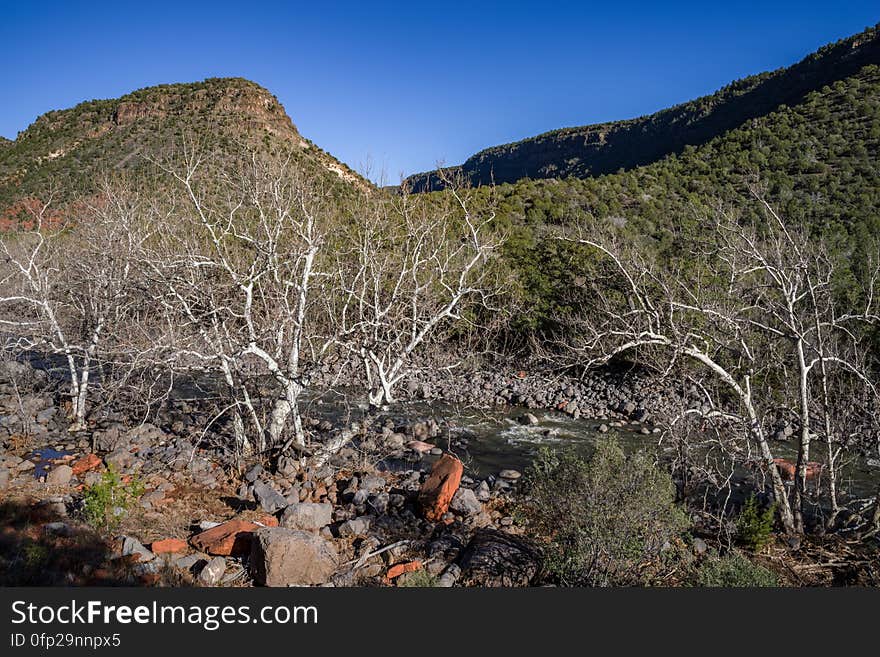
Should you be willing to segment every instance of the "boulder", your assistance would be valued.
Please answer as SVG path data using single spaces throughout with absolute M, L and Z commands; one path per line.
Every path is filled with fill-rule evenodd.
M 91 453 L 75 461 L 71 466 L 74 475 L 78 477 L 101 466 L 102 462 L 99 456 Z
M 279 587 L 297 585 L 314 585 L 326 583 L 336 570 L 338 562 L 336 550 L 330 542 L 314 534 L 281 527 L 276 528 L 263 528 L 254 532 L 250 561 L 251 574 L 258 584 L 273 587 Z
M 365 536 L 369 530 L 370 524 L 370 519 L 364 515 L 360 517 L 348 520 L 342 523 L 338 528 L 339 535 L 343 537 L 350 537 Z
M 446 588 L 454 586 L 454 585 L 461 575 L 461 568 L 456 564 L 450 564 L 440 577 L 437 583 L 438 587 L 442 587 Z
M 203 555 L 197 554 L 188 554 L 190 555 L 185 555 L 174 557 L 171 561 L 174 567 L 190 572 L 200 563 L 206 563 Z
M 523 415 L 519 416 L 517 420 L 519 424 L 529 426 L 529 425 L 534 426 L 539 424 L 539 420 L 534 414 L 530 413 L 524 413 Z
M 316 503 L 302 502 L 288 506 L 284 511 L 281 518 L 281 526 L 290 529 L 312 531 L 318 530 L 332 522 L 333 505 L 326 503 Z
M 141 563 L 151 561 L 155 559 L 155 555 L 150 551 L 137 539 L 133 537 L 126 536 L 122 537 L 121 557 L 133 557 L 134 560 Z
M 141 507 L 148 509 L 161 504 L 165 499 L 165 493 L 159 490 L 155 490 L 147 493 L 142 496 L 140 500 Z
M 226 569 L 226 560 L 221 556 L 217 556 L 210 560 L 201 570 L 198 577 L 199 582 L 204 586 L 215 586 L 221 579 L 225 573 Z
M 263 472 L 263 467 L 258 464 L 252 467 L 246 472 L 244 476 L 244 480 L 249 483 L 253 483 L 257 481 L 259 477 Z
M 150 423 L 144 423 L 131 429 L 126 433 L 125 438 L 126 442 L 131 443 L 137 443 L 143 445 L 149 445 L 158 442 L 163 442 L 167 437 L 163 430 Z
M 109 452 L 117 449 L 125 444 L 125 440 L 120 434 L 119 427 L 112 427 L 102 431 L 95 431 L 92 438 L 95 449 L 104 452 Z
M 288 502 L 281 494 L 269 485 L 261 480 L 256 480 L 253 485 L 253 495 L 267 513 L 274 513 L 286 507 Z
M 74 529 L 67 523 L 60 521 L 43 524 L 42 528 L 43 533 L 54 536 L 69 537 L 74 535 Z
M 19 473 L 35 469 L 35 463 L 29 460 L 24 460 L 16 465 L 16 469 Z
M 459 488 L 451 500 L 449 507 L 454 512 L 467 517 L 479 514 L 482 510 L 482 505 L 473 490 L 465 488 Z
M 261 527 L 257 524 L 242 520 L 231 520 L 208 529 L 194 536 L 190 541 L 191 545 L 196 549 L 211 555 L 226 556 L 242 556 L 248 554 L 251 549 L 252 532 Z
M 467 583 L 472 585 L 494 587 L 517 587 L 529 585 L 539 570 L 541 563 L 541 553 L 537 546 L 525 538 L 493 529 L 480 529 L 473 537 L 463 552 L 460 562 L 461 569 Z
M 460 460 L 449 454 L 444 454 L 434 465 L 430 475 L 420 488 L 418 496 L 419 504 L 426 519 L 433 521 L 440 521 L 448 509 L 452 499 L 459 487 L 463 471 L 463 466 Z
M 51 469 L 46 476 L 46 483 L 50 485 L 63 486 L 67 485 L 70 481 L 73 475 L 73 471 L 71 467 L 67 465 L 58 465 Z
M 133 463 L 135 457 L 126 448 L 120 447 L 105 455 L 104 460 L 108 467 L 112 468 L 117 472 L 121 471 Z

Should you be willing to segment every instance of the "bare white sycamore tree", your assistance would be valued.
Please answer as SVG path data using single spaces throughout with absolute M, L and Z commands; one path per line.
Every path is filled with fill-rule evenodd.
M 182 190 L 173 223 L 145 258 L 163 294 L 164 307 L 178 323 L 175 351 L 180 360 L 220 369 L 227 387 L 236 438 L 242 451 L 292 448 L 302 454 L 309 452 L 298 405 L 307 381 L 307 366 L 319 363 L 335 343 L 334 337 L 321 337 L 320 321 L 326 277 L 317 269 L 331 212 L 331 190 L 320 178 L 308 176 L 296 164 L 292 153 L 262 155 L 244 146 L 237 161 L 219 161 L 193 148 L 185 148 L 179 161 L 160 163 Z M 261 411 L 258 395 L 249 381 L 255 376 L 273 380 L 277 393 L 267 414 Z M 247 439 L 246 421 L 253 427 L 254 442 Z
M 687 373 L 707 398 L 705 405 L 685 411 L 732 426 L 743 426 L 768 473 L 782 524 L 788 533 L 802 533 L 812 445 L 817 438 L 823 439 L 833 517 L 840 509 L 836 486 L 836 468 L 840 451 L 851 437 L 847 430 L 850 407 L 833 398 L 838 387 L 877 398 L 865 358 L 864 331 L 857 325 L 876 321 L 874 289 L 878 271 L 872 271 L 863 309 L 857 312 L 839 312 L 835 287 L 840 270 L 821 242 L 786 225 L 770 205 L 755 192 L 768 220 L 759 226 L 743 223 L 722 209 L 707 224 L 707 234 L 701 246 L 672 264 L 661 264 L 618 235 L 594 226 L 563 237 L 600 255 L 590 303 L 572 324 L 572 337 L 564 342 L 568 352 L 589 368 L 624 354 L 646 361 L 668 373 Z M 797 459 L 794 489 L 790 497 L 770 440 L 770 419 L 792 412 L 798 423 Z
M 495 214 L 489 205 L 482 212 L 472 212 L 468 191 L 450 185 L 443 196 L 401 194 L 396 197 L 378 197 L 367 205 L 368 209 L 355 212 L 348 226 L 347 247 L 338 251 L 337 276 L 344 301 L 344 311 L 334 313 L 339 336 L 345 336 L 344 345 L 360 365 L 367 384 L 369 404 L 376 407 L 395 401 L 394 389 L 408 373 L 412 355 L 440 339 L 443 330 L 462 320 L 477 306 L 488 308 L 498 286 L 491 280 L 487 262 L 503 241 L 494 224 Z
M 70 431 L 86 428 L 91 377 L 99 361 L 110 360 L 108 351 L 118 349 L 113 334 L 136 315 L 143 299 L 138 283 L 136 255 L 150 234 L 143 220 L 146 204 L 126 181 L 105 182 L 97 194 L 67 205 L 63 213 L 53 208 L 51 193 L 47 201 L 29 200 L 23 204 L 27 215 L 18 228 L 0 238 L 0 251 L 4 258 L 0 297 L 0 323 L 11 337 L 6 345 L 64 359 L 70 383 Z M 120 359 L 118 352 L 111 359 Z

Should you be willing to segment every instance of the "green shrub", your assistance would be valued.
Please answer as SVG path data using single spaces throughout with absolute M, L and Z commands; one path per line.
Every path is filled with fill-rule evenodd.
M 439 579 L 422 569 L 403 574 L 398 581 L 398 587 L 436 587 Z
M 762 510 L 753 494 L 746 502 L 736 521 L 736 535 L 738 542 L 749 550 L 758 551 L 768 544 L 772 538 L 775 510 L 775 504 L 766 509 Z
M 527 476 L 518 512 L 538 536 L 546 539 L 545 568 L 560 584 L 579 586 L 625 585 L 643 583 L 646 577 L 642 566 L 648 561 L 657 561 L 663 548 L 687 527 L 686 515 L 675 505 L 675 488 L 670 476 L 658 468 L 647 454 L 641 453 L 626 457 L 614 437 L 606 437 L 598 443 L 595 453 L 588 461 L 571 450 L 558 453 L 542 450 Z
M 112 529 L 116 527 L 121 520 L 124 514 L 137 500 L 144 493 L 144 486 L 135 476 L 127 483 L 123 482 L 122 478 L 113 468 L 109 468 L 106 472 L 102 474 L 101 480 L 85 489 L 83 503 L 83 513 L 86 521 L 94 527 Z
M 697 574 L 698 585 L 704 587 L 773 587 L 778 586 L 777 578 L 771 571 L 751 561 L 745 556 L 739 552 L 732 552 L 722 557 L 710 557 L 701 564 Z
M 48 562 L 51 556 L 48 549 L 45 545 L 38 543 L 28 543 L 23 550 L 23 554 L 25 566 L 30 569 L 43 568 Z

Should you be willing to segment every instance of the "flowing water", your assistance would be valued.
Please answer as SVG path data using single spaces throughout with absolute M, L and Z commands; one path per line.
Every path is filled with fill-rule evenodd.
M 603 424 L 609 426 L 624 450 L 630 453 L 640 450 L 657 451 L 659 435 L 642 433 L 642 425 L 628 423 L 614 428 L 609 420 L 575 419 L 561 412 L 511 407 L 483 410 L 436 401 L 397 402 L 379 417 L 390 418 L 397 427 L 432 419 L 444 429 L 443 435 L 429 441 L 460 456 L 470 476 L 483 477 L 496 474 L 505 469 L 523 471 L 529 466 L 541 447 L 558 448 L 572 447 L 586 454 L 590 453 L 602 433 L 598 428 Z M 872 466 L 863 458 L 855 458 L 843 467 L 838 487 L 845 497 L 865 498 L 874 495 L 880 476 L 880 467 Z M 325 395 L 311 397 L 304 406 L 304 415 L 336 422 L 356 421 L 364 415 L 364 408 L 348 406 L 342 402 L 343 395 Z M 796 460 L 796 444 L 792 443 L 774 443 L 774 452 L 778 457 Z M 539 421 L 537 425 L 523 425 L 517 420 L 526 413 L 534 414 Z M 740 482 L 753 474 L 747 468 L 737 468 L 734 481 Z M 821 446 L 816 445 L 813 458 L 821 458 Z M 401 467 L 406 464 L 387 462 L 388 467 Z
M 460 456 L 472 476 L 483 477 L 496 474 L 503 469 L 524 470 L 531 463 L 541 446 L 558 447 L 572 446 L 589 454 L 600 434 L 601 420 L 574 419 L 562 412 L 511 407 L 481 410 L 439 401 L 413 401 L 393 404 L 382 416 L 393 419 L 395 426 L 403 426 L 433 418 L 444 430 L 443 435 L 431 442 Z M 364 398 L 350 389 L 332 393 L 307 393 L 302 413 L 308 417 L 330 420 L 334 425 L 360 421 L 366 412 L 365 406 L 350 403 L 351 399 Z M 875 461 L 856 456 L 844 466 L 838 487 L 845 496 L 861 498 L 873 496 L 880 481 L 880 468 Z M 172 396 L 179 400 L 203 400 L 213 396 L 222 382 L 216 374 L 205 374 L 176 379 Z M 658 436 L 641 434 L 641 426 L 627 424 L 612 429 L 625 450 L 656 449 Z M 777 456 L 793 460 L 796 456 L 794 443 L 778 443 L 773 446 Z M 538 425 L 523 425 L 516 420 L 526 412 L 534 414 L 539 420 Z M 63 378 L 64 372 L 57 369 L 58 363 L 43 362 L 39 364 Z M 822 445 L 815 445 L 815 458 L 821 458 Z M 741 479 L 749 474 L 743 470 L 736 475 Z

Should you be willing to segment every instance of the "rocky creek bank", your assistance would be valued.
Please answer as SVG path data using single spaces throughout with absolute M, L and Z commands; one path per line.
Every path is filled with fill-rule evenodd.
M 468 441 L 453 438 L 436 418 L 412 415 L 402 420 L 390 412 L 365 413 L 341 423 L 306 415 L 305 423 L 315 443 L 346 434 L 347 444 L 323 467 L 305 467 L 289 456 L 261 464 L 232 453 L 223 422 L 210 423 L 210 414 L 194 400 L 170 401 L 146 423 L 116 409 L 101 409 L 85 432 L 69 433 L 63 394 L 44 373 L 21 362 L 0 362 L 0 496 L 9 519 L 0 540 L 0 572 L 34 571 L 40 583 L 194 584 L 208 586 L 291 585 L 522 586 L 539 581 L 542 565 L 541 549 L 527 537 L 513 510 L 521 472 L 505 467 L 479 477 L 469 473 L 451 449 Z M 555 410 L 571 417 L 600 420 L 599 431 L 626 425 L 648 435 L 659 430 L 653 423 L 699 399 L 694 391 L 659 383 L 644 373 L 603 372 L 577 380 L 513 370 L 459 374 L 421 369 L 401 389 L 401 396 L 412 401 L 440 401 L 477 407 L 500 406 Z M 130 508 L 110 509 L 114 527 L 91 528 L 83 518 L 83 492 L 101 483 L 109 470 L 141 487 Z M 523 425 L 539 424 L 536 415 L 525 409 L 516 419 Z M 76 559 L 60 559 L 59 553 L 75 548 Z

